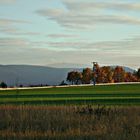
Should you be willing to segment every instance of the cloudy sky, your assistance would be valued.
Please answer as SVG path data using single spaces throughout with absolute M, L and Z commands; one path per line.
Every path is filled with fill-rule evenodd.
M 0 64 L 21 64 L 44 65 L 63 63 L 86 64 L 90 65 L 92 61 L 96 61 L 103 65 L 123 65 L 128 66 L 134 68 L 138 68 L 140 64 L 140 1 L 139 0 L 0 0 Z

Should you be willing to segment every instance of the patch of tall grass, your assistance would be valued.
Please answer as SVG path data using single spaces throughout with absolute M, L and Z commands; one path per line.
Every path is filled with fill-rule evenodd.
M 19 105 L 21 106 L 7 105 L 0 105 L 0 140 L 91 140 L 95 140 L 93 139 L 100 140 L 139 140 L 140 136 L 140 106 L 133 107 L 135 106 L 116 106 L 112 107 L 106 106 L 90 106 L 92 105 L 84 106 L 42 106 L 25 106 Z

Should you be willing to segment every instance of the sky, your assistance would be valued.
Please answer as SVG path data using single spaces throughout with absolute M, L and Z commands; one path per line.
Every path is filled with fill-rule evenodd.
M 0 64 L 22 64 L 41 65 L 45 66 L 47 65 L 67 63 L 68 64 L 75 64 L 90 65 L 93 61 L 97 62 L 101 65 L 119 65 L 131 67 L 136 69 L 140 67 L 140 5 L 140 0 L 0 0 Z

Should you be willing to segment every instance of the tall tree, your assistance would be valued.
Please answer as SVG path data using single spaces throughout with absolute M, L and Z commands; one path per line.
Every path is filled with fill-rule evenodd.
M 67 81 L 68 81 L 72 83 L 73 86 L 75 78 L 74 76 L 74 74 L 75 76 L 74 71 L 72 71 L 68 73 L 67 77 Z
M 114 76 L 113 74 L 114 80 L 114 82 L 124 82 L 125 78 L 125 70 L 122 68 L 124 67 L 118 66 L 114 69 Z
M 92 75 L 92 79 L 94 83 L 95 85 L 95 83 L 99 83 L 100 71 L 101 73 L 100 67 L 98 63 L 95 63 L 94 66 L 93 74 Z
M 140 82 L 140 68 L 139 68 L 136 73 L 137 76 Z
M 82 74 L 80 72 L 76 71 L 72 71 L 68 73 L 67 77 L 67 81 L 71 82 L 72 84 L 76 84 L 80 83 L 82 78 Z
M 138 80 L 138 79 L 135 75 L 135 74 L 128 72 L 126 72 L 125 75 L 125 82 L 137 82 Z
M 135 73 L 131 73 L 125 72 L 126 71 L 122 68 L 124 67 L 118 66 L 113 69 L 112 67 L 108 66 L 99 67 L 99 66 L 100 65 L 96 64 L 93 71 L 89 68 L 83 69 L 83 72 L 82 73 L 75 71 L 69 72 L 67 78 L 68 81 L 72 82 L 72 84 L 77 84 L 82 82 L 84 84 L 89 84 L 96 79 L 96 83 L 105 83 L 122 82 L 135 82 L 140 81 L 140 67 Z
M 93 73 L 91 69 L 89 68 L 87 68 L 83 70 L 82 75 L 82 83 L 86 84 L 90 84 L 90 83 L 92 79 L 92 75 Z
M 75 75 L 75 84 L 77 84 L 81 83 L 82 77 L 82 73 L 81 72 L 77 72 L 76 70 Z
M 97 79 L 98 83 L 109 83 L 113 82 L 113 69 L 112 71 L 111 67 L 107 66 L 103 66 L 105 67 L 101 67 L 97 76 Z

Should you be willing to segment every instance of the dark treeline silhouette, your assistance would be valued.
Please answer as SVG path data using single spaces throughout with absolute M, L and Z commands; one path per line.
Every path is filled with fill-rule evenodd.
M 5 82 L 1 82 L 0 84 L 0 88 L 7 88 L 7 84 Z
M 94 66 L 96 67 L 94 72 L 89 68 L 84 68 L 82 72 L 76 71 L 72 71 L 68 73 L 67 77 L 67 81 L 70 82 L 72 83 L 70 84 L 88 84 L 92 83 L 94 78 L 96 79 L 96 83 L 110 83 L 127 82 L 139 82 L 140 80 L 140 69 L 139 67 L 138 71 L 133 72 L 135 73 L 127 72 L 122 68 L 124 67 L 119 66 L 115 66 L 117 67 L 113 68 L 109 66 L 105 66 L 101 67 L 97 64 Z
M 5 82 L 1 82 L 0 84 L 0 88 L 4 88 L 11 87 L 9 88 L 21 87 L 19 88 L 26 87 L 42 87 L 49 86 L 51 85 L 45 84 L 31 84 L 27 86 L 22 85 L 22 84 L 14 86 L 8 86 Z

